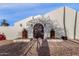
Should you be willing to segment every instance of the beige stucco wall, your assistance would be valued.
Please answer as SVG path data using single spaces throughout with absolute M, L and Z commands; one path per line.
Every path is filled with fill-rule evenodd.
M 66 7 L 65 8 L 65 22 L 67 33 L 67 37 L 73 39 L 74 37 L 74 28 L 75 18 L 76 10 Z M 58 24 L 56 25 L 62 28 L 62 31 L 64 29 L 63 22 L 64 11 L 64 7 L 63 7 L 61 8 L 60 8 L 54 11 L 50 12 L 46 14 L 45 15 L 45 16 L 49 16 L 51 20 L 55 23 Z M 78 28 L 79 24 L 78 25 L 79 20 L 78 19 L 77 25 L 77 29 L 76 36 L 77 34 L 76 38 L 79 37 L 79 26 Z M 79 18 L 79 17 L 78 16 L 78 18 Z M 55 21 L 56 22 L 54 22 L 54 21 Z
M 65 35 L 64 32 L 63 19 L 64 7 L 60 7 L 62 8 L 59 8 L 51 12 L 45 14 L 45 16 L 49 16 L 52 21 L 54 26 L 60 28 L 61 30 L 58 30 L 57 28 L 56 32 L 61 32 L 62 31 L 62 34 L 57 34 L 55 35 L 61 37 L 63 35 L 64 36 Z
M 77 22 L 76 33 L 76 39 L 79 39 L 79 11 L 77 14 Z
M 49 16 L 52 21 L 53 21 L 59 26 L 63 28 L 63 7 L 58 9 L 57 9 L 51 12 L 45 14 L 45 16 Z
M 75 17 L 76 11 L 70 8 L 67 8 L 66 6 L 65 10 L 66 8 L 65 13 L 66 13 L 65 16 L 65 21 L 67 33 L 67 37 L 73 39 L 74 37 L 74 29 Z
M 21 28 L 17 27 L 19 28 L 13 27 L 0 27 L 0 33 L 3 34 L 3 32 L 5 36 L 6 35 L 7 40 L 11 40 L 21 37 Z

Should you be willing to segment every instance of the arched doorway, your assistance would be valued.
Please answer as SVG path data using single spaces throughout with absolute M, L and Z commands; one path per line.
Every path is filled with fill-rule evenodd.
M 50 38 L 55 39 L 55 31 L 52 29 L 50 32 Z
M 22 38 L 24 39 L 28 38 L 28 33 L 26 29 L 23 29 L 22 34 Z
M 42 24 L 38 23 L 34 25 L 33 30 L 33 37 L 36 38 L 42 38 L 43 40 L 44 36 L 44 28 Z

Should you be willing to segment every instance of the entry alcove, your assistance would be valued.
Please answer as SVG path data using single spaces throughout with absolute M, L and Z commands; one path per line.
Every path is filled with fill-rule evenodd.
M 42 24 L 40 23 L 36 23 L 33 28 L 33 37 L 36 38 L 42 38 L 43 40 L 44 36 L 44 28 Z
M 23 29 L 22 32 L 22 39 L 24 39 L 28 38 L 28 33 L 26 29 Z
M 55 31 L 56 30 L 52 29 L 50 31 L 50 37 L 51 39 L 55 39 Z

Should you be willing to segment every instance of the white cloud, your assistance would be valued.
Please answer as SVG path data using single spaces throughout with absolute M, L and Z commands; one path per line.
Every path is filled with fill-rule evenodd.
M 18 7 L 16 8 L 20 7 L 24 7 L 22 6 L 28 7 L 32 7 L 40 5 L 41 4 L 33 3 L 1 3 L 0 5 L 0 9 L 3 8 L 13 8 L 16 7 L 14 8 Z

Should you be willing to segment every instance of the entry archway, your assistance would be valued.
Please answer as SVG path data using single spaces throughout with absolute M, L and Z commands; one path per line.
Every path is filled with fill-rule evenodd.
M 44 28 L 42 24 L 38 23 L 34 25 L 33 30 L 33 37 L 36 38 L 42 38 L 43 40 L 44 36 Z

